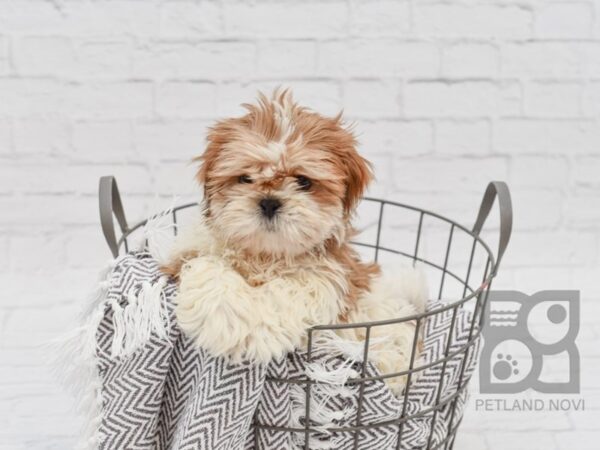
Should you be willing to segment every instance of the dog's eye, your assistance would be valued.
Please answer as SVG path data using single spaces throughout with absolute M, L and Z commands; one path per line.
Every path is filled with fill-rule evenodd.
M 296 181 L 299 187 L 303 190 L 308 190 L 312 186 L 312 182 L 309 178 L 300 175 L 296 177 Z
M 238 182 L 244 184 L 251 184 L 253 181 L 251 177 L 247 175 L 242 175 L 238 177 Z

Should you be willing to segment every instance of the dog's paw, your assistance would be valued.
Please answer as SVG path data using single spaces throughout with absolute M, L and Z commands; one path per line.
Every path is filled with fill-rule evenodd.
M 266 364 L 273 360 L 279 359 L 296 348 L 300 341 L 279 327 L 274 328 L 264 323 L 261 323 L 249 333 L 246 339 L 240 347 L 238 354 L 232 355 L 235 360 L 246 360 L 261 364 Z
M 226 355 L 236 351 L 246 339 L 251 330 L 258 325 L 260 318 L 250 303 L 246 290 L 249 288 L 241 276 L 224 264 L 222 260 L 212 257 L 197 257 L 187 262 L 181 272 L 179 290 L 176 300 L 176 315 L 179 326 L 185 334 L 194 339 L 197 345 L 216 355 Z
M 291 319 L 280 310 L 281 305 L 274 301 L 274 297 L 280 298 L 279 292 L 272 292 L 272 286 L 264 286 L 254 287 L 248 284 L 243 277 L 219 258 L 201 256 L 187 262 L 181 273 L 179 290 L 176 302 L 176 315 L 179 326 L 185 334 L 194 339 L 195 343 L 213 355 L 227 357 L 238 363 L 244 360 L 259 363 L 266 363 L 294 350 L 300 343 L 303 328 L 285 325 Z

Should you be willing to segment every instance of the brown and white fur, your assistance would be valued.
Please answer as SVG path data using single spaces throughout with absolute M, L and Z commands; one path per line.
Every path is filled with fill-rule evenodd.
M 348 242 L 354 233 L 350 221 L 357 204 L 373 176 L 370 164 L 357 153 L 355 136 L 344 126 L 340 115 L 329 119 L 296 104 L 289 91 L 276 91 L 270 99 L 260 93 L 257 104 L 244 105 L 248 113 L 241 117 L 221 120 L 208 131 L 206 151 L 199 159 L 201 165 L 196 178 L 204 186 L 204 220 L 178 237 L 170 264 L 163 270 L 180 280 L 176 314 L 181 329 L 213 354 L 265 363 L 299 347 L 308 327 L 319 324 L 385 319 L 414 313 L 423 308 L 424 294 L 423 280 L 414 274 L 404 277 L 410 282 L 383 283 L 378 264 L 362 262 Z M 395 327 L 394 336 L 394 359 L 389 359 L 388 349 L 381 349 L 381 366 L 397 371 L 406 369 L 414 335 L 414 323 L 408 322 Z M 346 337 L 361 339 L 360 332 L 345 332 Z

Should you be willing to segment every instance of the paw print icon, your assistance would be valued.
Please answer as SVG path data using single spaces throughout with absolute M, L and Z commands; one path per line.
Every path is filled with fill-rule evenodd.
M 580 356 L 575 342 L 579 330 L 580 298 L 579 291 L 541 291 L 531 296 L 517 291 L 490 291 L 484 312 L 483 344 L 479 375 L 480 389 L 481 393 L 509 394 L 531 389 L 544 393 L 578 393 L 580 388 Z
M 513 375 L 519 375 L 518 361 L 512 358 L 510 354 L 505 356 L 499 353 L 497 356 L 497 360 L 494 364 L 493 368 L 493 372 L 495 377 L 500 380 L 505 380 L 509 379 Z

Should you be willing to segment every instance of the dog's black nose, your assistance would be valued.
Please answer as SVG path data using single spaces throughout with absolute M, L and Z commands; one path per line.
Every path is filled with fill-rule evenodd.
M 277 210 L 281 207 L 281 203 L 278 199 L 271 197 L 267 197 L 262 199 L 259 203 L 261 209 L 264 216 L 270 219 L 274 216 Z

